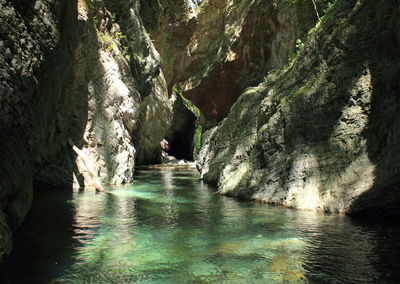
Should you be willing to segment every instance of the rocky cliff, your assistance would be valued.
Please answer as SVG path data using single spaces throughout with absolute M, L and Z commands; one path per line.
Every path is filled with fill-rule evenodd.
M 220 193 L 247 199 L 252 199 L 292 207 L 338 212 L 399 215 L 400 210 L 399 173 L 397 162 L 400 158 L 399 138 L 400 134 L 399 106 L 400 76 L 400 14 L 398 1 L 358 1 L 338 0 L 310 33 L 307 43 L 302 47 L 294 64 L 282 70 L 269 73 L 262 83 L 243 92 L 232 108 L 227 118 L 205 133 L 199 163 L 202 168 L 202 176 L 206 181 L 218 184 Z
M 183 90 L 185 97 L 190 99 L 202 112 L 201 123 L 207 128 L 222 120 L 228 113 L 232 105 L 238 97 L 247 87 L 257 85 L 267 72 L 286 63 L 288 56 L 294 51 L 296 39 L 305 39 L 309 29 L 315 25 L 317 18 L 312 1 L 272 1 L 252 0 L 240 1 L 204 0 L 194 13 L 187 7 L 183 16 L 167 14 L 164 18 L 174 19 L 173 24 L 169 24 L 172 20 L 159 22 L 158 34 L 168 34 L 172 40 L 166 41 L 156 39 L 155 44 L 166 61 L 161 64 L 168 74 L 174 74 L 167 77 L 169 86 L 177 85 Z M 319 10 L 323 8 L 325 1 L 317 1 Z
M 100 0 L 0 0 L 0 157 L 3 161 L 0 165 L 0 259 L 11 250 L 11 233 L 22 221 L 30 205 L 33 186 L 71 187 L 73 181 L 86 186 L 93 184 L 87 167 L 92 168 L 103 184 L 118 184 L 132 182 L 134 165 L 160 162 L 160 141 L 166 136 L 179 154 L 190 155 L 195 118 L 173 94 L 178 89 L 202 111 L 201 122 L 206 129 L 199 158 L 202 176 L 206 181 L 218 184 L 220 193 L 247 199 L 254 199 L 290 207 L 373 214 L 399 214 L 399 147 L 400 121 L 396 114 L 399 109 L 400 41 L 399 0 L 337 0 L 334 5 L 328 1 L 288 0 L 204 0 L 199 7 L 187 0 L 130 0 L 124 1 Z M 72 149 L 68 140 L 82 150 L 79 158 Z
M 12 1 L 0 0 L 0 156 L 3 161 L 0 166 L 1 185 L 0 194 L 0 259 L 11 250 L 11 231 L 19 225 L 30 206 L 33 183 L 38 188 L 43 186 L 70 187 L 74 179 L 82 185 L 88 186 L 92 184 L 86 165 L 81 158 L 76 156 L 67 141 L 69 137 L 80 150 L 104 184 L 118 184 L 132 182 L 135 163 L 160 161 L 160 151 L 159 142 L 168 130 L 172 117 L 172 104 L 168 99 L 166 82 L 160 68 L 160 58 L 143 26 L 139 13 L 139 1 L 131 0 L 115 5 L 114 1 L 70 1 L 62 0 Z
M 190 0 L 168 0 L 164 1 L 148 0 L 141 2 L 140 10 L 145 26 L 162 58 L 161 67 L 165 75 L 170 96 L 176 88 L 182 91 L 183 95 L 201 110 L 200 121 L 203 127 L 207 129 L 223 119 L 229 112 L 232 105 L 243 91 L 250 86 L 255 86 L 261 81 L 267 72 L 285 65 L 288 58 L 296 50 L 296 40 L 305 40 L 307 36 L 307 31 L 314 26 L 318 19 L 317 13 L 322 14 L 327 5 L 328 1 L 322 0 L 315 1 L 316 6 L 310 1 L 289 1 L 285 0 L 269 1 L 256 0 L 236 1 L 204 0 L 197 6 Z M 189 131 L 184 135 L 191 135 Z

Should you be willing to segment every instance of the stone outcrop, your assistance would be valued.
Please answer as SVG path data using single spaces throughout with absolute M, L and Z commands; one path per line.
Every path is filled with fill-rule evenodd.
M 203 0 L 197 11 L 196 17 L 186 11 L 186 17 L 178 18 L 172 26 L 175 33 L 169 33 L 174 40 L 168 44 L 156 39 L 155 44 L 158 49 L 162 50 L 163 68 L 169 70 L 172 63 L 174 68 L 167 85 L 171 87 L 178 83 L 184 92 L 184 96 L 190 100 L 200 109 L 202 114 L 201 123 L 207 128 L 222 120 L 228 113 L 232 105 L 245 88 L 257 85 L 267 72 L 286 63 L 288 56 L 294 51 L 296 39 L 306 39 L 306 33 L 315 23 L 317 18 L 311 1 L 273 1 L 251 0 L 241 1 Z M 185 27 L 186 34 L 180 33 L 180 27 Z M 168 30 L 161 24 L 159 31 Z M 318 4 L 325 2 L 317 0 Z M 174 43 L 173 49 L 169 46 Z
M 86 169 L 76 156 L 67 141 L 69 137 L 92 162 L 103 184 L 118 184 L 132 182 L 135 163 L 138 153 L 142 156 L 152 155 L 159 150 L 159 142 L 168 130 L 172 117 L 172 104 L 168 99 L 166 82 L 160 68 L 160 58 L 143 26 L 139 14 L 139 1 L 133 0 L 114 6 L 114 1 L 70 1 L 62 0 L 12 1 L 0 0 L 0 156 L 3 161 L 0 166 L 0 175 L 3 180 L 0 191 L 0 259 L 9 253 L 11 248 L 11 232 L 20 224 L 29 208 L 32 197 L 32 183 L 38 188 L 44 186 L 61 187 L 73 185 L 73 175 L 87 186 L 91 184 Z M 142 135 L 141 139 L 136 139 L 135 134 Z M 154 129 L 149 134 L 147 128 Z
M 61 159 L 65 158 L 64 144 L 67 136 L 59 131 L 66 128 L 62 125 L 68 118 L 68 111 L 62 106 L 67 104 L 67 98 L 61 90 L 71 81 L 71 76 L 64 76 L 72 73 L 69 61 L 75 48 L 73 41 L 68 45 L 69 40 L 75 38 L 73 31 L 78 25 L 76 9 L 71 8 L 69 1 L 58 2 L 54 1 L 37 1 L 33 2 L 23 1 L 0 1 L 0 33 L 2 37 L 0 43 L 0 66 L 1 70 L 0 101 L 1 108 L 0 117 L 0 156 L 3 161 L 0 166 L 0 172 L 2 180 L 0 194 L 1 235 L 0 242 L 0 257 L 9 254 L 11 247 L 10 231 L 19 225 L 29 208 L 32 197 L 32 186 L 33 174 L 37 169 L 37 165 L 42 165 L 59 153 Z M 61 22 L 67 23 L 65 32 L 60 34 Z M 53 172 L 59 172 L 56 164 Z M 67 165 L 69 160 L 63 160 Z
M 136 160 L 138 165 L 153 164 L 161 163 L 161 148 L 159 143 L 165 136 L 171 124 L 172 116 L 172 100 L 168 100 L 166 83 L 164 77 L 160 76 L 156 81 L 156 85 L 151 95 L 145 98 L 139 110 L 140 117 L 138 126 L 133 134 L 133 140 L 137 146 L 137 151 Z M 165 95 L 163 96 L 159 96 L 160 93 Z
M 247 199 L 253 199 L 290 207 L 354 213 L 399 215 L 400 195 L 400 171 L 397 162 L 400 158 L 399 142 L 400 132 L 399 107 L 400 77 L 400 28 L 398 1 L 352 1 L 338 0 L 315 30 L 292 66 L 287 70 L 272 73 L 258 86 L 247 89 L 234 104 L 227 118 L 204 134 L 199 164 L 202 168 L 202 176 L 206 181 L 218 184 L 220 193 Z
M 160 1 L 142 1 L 140 10 L 144 23 L 152 38 L 155 46 L 160 53 L 162 59 L 161 66 L 166 78 L 170 96 L 174 85 L 178 85 L 183 92 L 184 96 L 194 103 L 201 111 L 200 121 L 204 128 L 208 128 L 223 119 L 228 113 L 232 105 L 245 88 L 257 85 L 268 71 L 285 64 L 289 55 L 294 52 L 296 40 L 300 38 L 304 40 L 309 29 L 316 24 L 317 18 L 312 1 L 264 1 L 258 0 L 234 1 L 204 0 L 197 9 L 187 0 L 176 0 Z M 325 1 L 316 1 L 319 8 L 325 7 Z
M 191 0 L 165 0 L 161 1 L 155 0 L 141 0 L 140 11 L 145 26 L 151 37 L 154 44 L 162 59 L 161 66 L 167 82 L 169 94 L 172 94 L 172 87 L 184 73 L 186 68 L 190 63 L 192 58 L 188 52 L 188 46 L 190 45 L 197 22 L 197 17 L 195 8 Z

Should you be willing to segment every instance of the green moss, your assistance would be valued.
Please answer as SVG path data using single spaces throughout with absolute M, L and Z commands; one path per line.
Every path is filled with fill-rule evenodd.
M 332 0 L 334 1 L 329 1 L 326 5 L 323 11 L 325 17 L 327 15 L 329 16 L 331 13 L 334 6 L 336 2 L 336 0 Z
M 307 84 L 304 85 L 295 92 L 294 95 L 297 96 L 303 95 L 308 93 L 312 90 L 313 86 L 315 80 L 311 80 L 313 81 L 308 81 Z
M 202 135 L 202 126 L 199 124 L 198 124 L 195 130 L 194 139 L 194 151 L 193 149 L 195 156 L 199 151 L 201 147 Z
M 114 12 L 111 16 L 111 19 L 112 23 L 116 23 L 116 15 Z
M 196 7 L 196 11 L 195 9 L 196 15 L 200 15 L 199 14 L 203 13 L 204 10 L 202 6 L 201 7 L 199 3 Z
M 174 95 L 175 94 L 177 98 L 181 100 L 187 108 L 193 112 L 196 116 L 198 119 L 200 116 L 200 111 L 191 101 L 187 99 L 183 96 L 182 92 L 177 85 L 175 85 L 172 87 L 172 91 Z
M 97 31 L 97 36 L 102 45 L 105 50 L 110 51 L 112 49 L 113 45 L 112 38 L 108 35 L 99 31 Z
M 304 44 L 301 39 L 297 39 L 295 42 L 295 47 L 294 52 L 289 55 L 288 58 L 287 64 L 280 69 L 280 71 L 286 70 L 292 67 L 300 52 L 303 49 L 304 45 Z
M 89 8 L 92 10 L 94 6 L 93 0 L 86 0 L 86 2 Z

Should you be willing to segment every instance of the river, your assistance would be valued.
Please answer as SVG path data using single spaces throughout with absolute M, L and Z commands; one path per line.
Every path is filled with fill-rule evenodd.
M 108 193 L 97 193 L 91 190 L 80 191 L 52 190 L 36 191 L 33 206 L 25 221 L 15 235 L 14 251 L 1 277 L 1 283 L 237 283 L 397 283 L 400 279 L 400 227 L 398 222 L 388 220 L 358 219 L 333 214 L 273 207 L 255 202 L 245 202 L 214 194 L 215 189 L 200 181 L 196 170 L 159 168 L 137 170 L 135 183 L 127 186 L 107 187 Z

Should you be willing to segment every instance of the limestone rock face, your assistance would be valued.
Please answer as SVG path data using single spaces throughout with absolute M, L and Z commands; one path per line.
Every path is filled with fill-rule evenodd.
M 328 211 L 373 214 L 399 214 L 400 196 L 400 170 L 396 163 L 400 158 L 400 119 L 397 114 L 400 110 L 400 57 L 399 12 L 394 2 L 380 1 L 350 1 L 338 0 L 301 52 L 293 66 L 287 71 L 272 73 L 257 87 L 247 89 L 234 104 L 227 118 L 217 125 L 205 132 L 199 160 L 203 178 L 209 182 L 218 183 L 220 193 L 242 198 L 258 200 L 298 208 L 316 209 Z
M 171 124 L 172 116 L 172 100 L 169 100 L 167 94 L 167 88 L 165 80 L 163 76 L 161 76 L 154 82 L 156 83 L 155 87 L 150 95 L 144 99 L 140 107 L 139 114 L 140 112 L 139 122 L 133 134 L 133 139 L 137 147 L 137 151 L 136 160 L 138 165 L 154 164 L 161 163 L 161 151 L 160 142 L 165 136 Z M 158 95 L 160 94 L 165 94 L 162 96 Z
M 114 1 L 96 1 L 39 0 L 35 1 L 0 1 L 0 121 L 0 176 L 3 181 L 0 190 L 0 259 L 9 253 L 11 248 L 11 232 L 20 224 L 29 208 L 32 197 L 32 183 L 38 186 L 72 186 L 74 176 L 81 182 L 85 176 L 85 186 L 91 185 L 86 168 L 76 156 L 67 142 L 68 137 L 90 158 L 91 164 L 104 184 L 118 184 L 132 182 L 137 153 L 153 152 L 168 129 L 171 120 L 172 106 L 168 99 L 167 88 L 160 66 L 160 58 L 143 26 L 139 13 L 139 1 L 125 1 L 115 8 Z M 141 126 L 158 130 L 147 137 L 145 143 L 134 139 L 134 133 L 145 133 Z M 139 112 L 153 113 L 151 119 Z
M 168 90 L 171 95 L 173 86 L 183 74 L 192 59 L 187 53 L 197 22 L 196 11 L 194 6 L 191 0 L 165 0 L 161 1 L 155 0 L 141 0 L 140 7 L 140 12 L 146 29 L 150 34 L 154 44 L 162 59 L 161 65 L 168 85 Z
M 171 96 L 173 85 L 178 84 L 183 91 L 185 97 L 192 101 L 201 110 L 201 123 L 207 128 L 222 120 L 228 113 L 232 105 L 245 88 L 258 85 L 268 71 L 281 66 L 287 62 L 288 55 L 294 51 L 296 40 L 300 38 L 304 40 L 309 29 L 315 24 L 317 17 L 311 1 L 275 1 L 247 0 L 239 2 L 235 1 L 204 0 L 197 9 L 186 0 L 171 0 L 165 1 L 148 0 L 140 2 L 140 11 L 146 26 L 162 59 L 161 66 L 166 78 L 169 93 Z M 327 1 L 317 1 L 319 7 Z
M 103 183 L 108 184 L 117 184 L 133 182 L 135 159 L 140 164 L 160 159 L 159 142 L 163 137 L 170 126 L 172 106 L 168 99 L 168 95 L 163 74 L 160 70 L 160 57 L 151 42 L 143 26 L 138 13 L 138 3 L 134 1 L 128 1 L 116 6 L 113 1 L 105 1 L 105 5 L 93 9 L 97 11 L 96 20 L 97 38 L 100 48 L 92 44 L 88 45 L 99 48 L 96 68 L 92 69 L 89 76 L 97 81 L 90 81 L 89 92 L 89 106 L 88 119 L 83 140 L 84 152 L 93 161 Z M 79 166 L 79 172 L 85 176 L 85 180 L 89 180 L 85 167 Z
M 67 128 L 63 123 L 68 119 L 68 110 L 60 107 L 68 101 L 61 90 L 71 78 L 63 74 L 72 71 L 68 61 L 71 57 L 67 43 L 69 38 L 74 38 L 71 32 L 77 26 L 76 13 L 68 1 L 48 1 L 28 2 L 24 1 L 0 1 L 0 32 L 2 36 L 0 42 L 0 155 L 2 162 L 0 166 L 0 173 L 2 181 L 0 191 L 0 258 L 8 254 L 11 248 L 11 231 L 20 223 L 28 210 L 32 199 L 32 186 L 33 174 L 37 169 L 37 164 L 44 164 L 45 160 L 62 151 L 65 134 L 60 133 Z M 66 24 L 65 34 L 60 34 L 61 21 Z M 52 62 L 50 58 L 58 58 L 57 66 Z M 53 81 L 44 83 L 43 78 Z M 46 145 L 48 141 L 52 141 L 52 145 Z M 74 45 L 69 45 L 73 52 Z
M 167 70 L 167 81 L 170 88 L 175 84 L 179 84 L 183 90 L 185 97 L 192 101 L 202 112 L 202 124 L 207 128 L 222 120 L 228 113 L 232 105 L 245 88 L 252 86 L 256 86 L 267 72 L 286 63 L 289 54 L 293 52 L 296 39 L 306 38 L 306 31 L 314 25 L 317 19 L 311 1 L 274 1 L 252 0 L 239 1 L 204 0 L 194 15 L 191 8 L 173 9 L 174 13 L 166 13 L 172 10 L 161 5 L 161 15 L 167 14 L 158 22 L 159 27 L 157 31 L 159 35 L 166 34 L 170 36 L 163 40 L 156 37 L 155 44 L 162 54 L 163 62 L 163 70 Z M 165 1 L 174 3 L 180 1 Z

